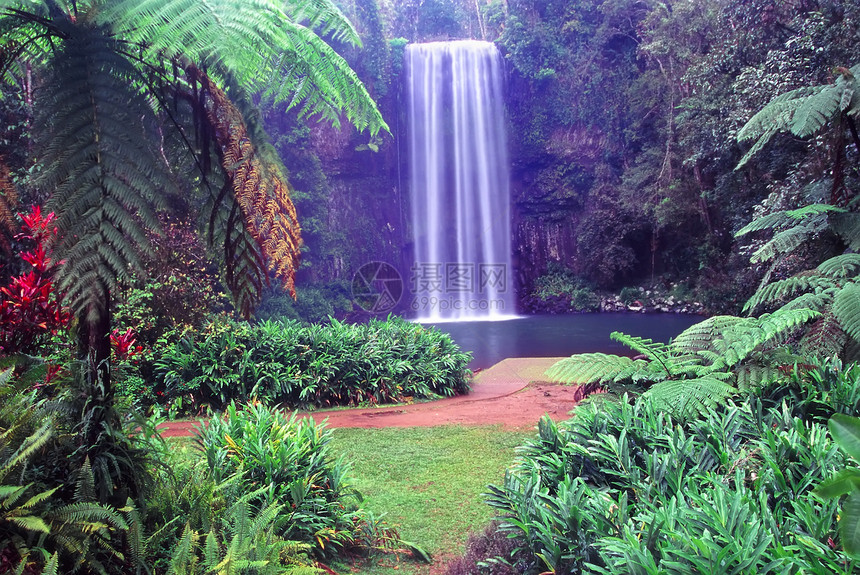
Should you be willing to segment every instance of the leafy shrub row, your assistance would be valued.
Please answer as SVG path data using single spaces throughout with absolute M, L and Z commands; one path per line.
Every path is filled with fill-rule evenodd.
M 293 407 L 370 404 L 400 401 L 407 397 L 426 398 L 464 393 L 468 388 L 470 354 L 462 352 L 447 334 L 396 318 L 357 325 L 344 324 L 332 319 L 329 325 L 307 325 L 292 321 L 268 321 L 255 325 L 239 323 L 215 323 L 199 336 L 191 333 L 165 351 L 156 362 L 156 371 L 163 387 L 164 397 L 192 410 L 206 405 L 221 410 L 232 400 L 243 401 L 255 397 L 267 404 L 282 404 Z
M 856 565 L 842 552 L 836 528 L 838 502 L 813 496 L 812 489 L 845 465 L 845 457 L 827 434 L 826 419 L 835 412 L 850 413 L 857 409 L 860 367 L 843 370 L 825 363 L 768 391 L 681 425 L 646 399 L 595 400 L 578 407 L 574 418 L 558 426 L 547 419 L 540 422 L 538 437 L 521 448 L 519 458 L 501 486 L 489 486 L 489 503 L 500 511 L 500 530 L 519 542 L 518 548 L 501 559 L 522 573 L 546 572 L 619 574 L 694 573 L 852 573 Z

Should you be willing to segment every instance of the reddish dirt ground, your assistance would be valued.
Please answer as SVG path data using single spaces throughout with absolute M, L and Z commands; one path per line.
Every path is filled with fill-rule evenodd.
M 361 409 L 343 409 L 318 411 L 303 415 L 313 417 L 317 422 L 326 420 L 329 427 L 375 428 L 390 427 L 417 427 L 455 424 L 466 425 L 489 425 L 498 424 L 510 429 L 533 429 L 545 413 L 557 421 L 568 418 L 568 413 L 582 397 L 579 387 L 547 383 L 543 375 L 544 371 L 560 358 L 510 358 L 476 374 L 470 394 L 429 402 Z M 162 435 L 167 437 L 192 435 L 195 421 L 177 421 L 162 424 Z

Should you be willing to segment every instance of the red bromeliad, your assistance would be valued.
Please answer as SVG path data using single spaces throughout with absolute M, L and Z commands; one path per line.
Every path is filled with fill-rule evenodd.
M 111 333 L 110 338 L 111 344 L 116 360 L 121 361 L 129 360 L 143 351 L 143 346 L 136 345 L 136 335 L 130 326 L 124 333 L 120 333 L 119 330 L 115 330 Z

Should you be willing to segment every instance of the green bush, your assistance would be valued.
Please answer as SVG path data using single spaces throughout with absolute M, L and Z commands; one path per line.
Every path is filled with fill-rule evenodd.
M 827 434 L 824 419 L 806 410 L 806 421 L 793 413 L 792 399 L 786 394 L 778 405 L 773 399 L 753 397 L 682 425 L 655 409 L 647 398 L 591 401 L 579 407 L 573 419 L 558 426 L 548 419 L 540 421 L 538 437 L 521 448 L 520 456 L 501 486 L 490 486 L 489 503 L 500 511 L 500 528 L 520 543 L 513 555 L 518 572 L 632 574 L 671 573 L 853 573 L 854 563 L 839 550 L 836 524 L 838 504 L 813 496 L 812 489 L 844 464 L 845 458 Z M 822 414 L 843 410 L 844 398 L 855 396 L 860 383 L 855 376 L 843 378 L 855 391 L 816 398 L 816 406 L 829 402 L 829 409 L 816 409 Z
M 184 397 L 192 410 L 205 405 L 222 410 L 231 400 L 244 401 L 255 397 L 267 404 L 281 404 L 293 407 L 370 404 L 400 401 L 410 397 L 425 398 L 453 395 L 467 391 L 470 372 L 465 368 L 472 356 L 461 351 L 449 335 L 395 318 L 384 321 L 374 320 L 367 324 L 350 325 L 331 320 L 330 325 L 304 325 L 294 321 L 264 322 L 255 326 L 242 323 L 224 323 L 211 325 L 199 338 L 189 335 L 165 352 L 157 362 L 157 369 L 169 401 Z
M 392 530 L 382 528 L 377 520 L 360 509 L 361 496 L 351 485 L 347 475 L 349 468 L 342 458 L 335 460 L 330 452 L 331 431 L 309 419 L 300 419 L 254 402 L 239 409 L 232 402 L 222 418 L 214 418 L 200 430 L 197 442 L 206 459 L 211 476 L 218 483 L 239 475 L 244 486 L 243 495 L 253 491 L 258 504 L 266 506 L 277 505 L 282 515 L 278 535 L 286 539 L 312 544 L 318 554 L 327 555 L 349 548 L 373 548 L 397 544 L 399 540 Z M 380 533 L 385 535 L 385 541 L 375 539 Z

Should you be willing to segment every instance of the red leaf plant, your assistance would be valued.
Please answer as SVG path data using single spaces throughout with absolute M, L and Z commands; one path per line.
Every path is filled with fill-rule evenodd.
M 53 213 L 43 215 L 38 205 L 28 215 L 20 214 L 23 223 L 22 232 L 15 237 L 20 241 L 35 244 L 31 250 L 22 252 L 20 256 L 33 269 L 12 279 L 8 285 L 0 288 L 0 355 L 27 354 L 38 354 L 54 335 L 68 328 L 72 315 L 62 304 L 62 294 L 57 293 L 53 281 L 53 275 L 57 265 L 51 258 L 49 243 L 57 232 Z

